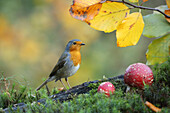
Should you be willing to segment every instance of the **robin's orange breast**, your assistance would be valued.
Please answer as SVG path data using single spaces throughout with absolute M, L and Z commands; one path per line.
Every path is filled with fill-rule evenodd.
M 76 66 L 81 63 L 81 56 L 80 51 L 70 51 L 71 58 L 69 59 L 73 61 L 74 66 Z

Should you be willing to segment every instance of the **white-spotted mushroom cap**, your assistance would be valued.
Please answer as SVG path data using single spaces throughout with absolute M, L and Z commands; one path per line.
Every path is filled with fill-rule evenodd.
M 124 82 L 130 86 L 133 87 L 137 87 L 141 89 L 145 88 L 144 87 L 144 83 L 148 85 L 152 85 L 153 81 L 154 77 L 153 79 L 153 74 L 151 69 L 146 65 L 142 63 L 136 63 L 131 65 L 126 69 L 126 71 L 124 77 Z
M 109 82 L 104 82 L 100 84 L 98 88 L 98 92 L 102 93 L 106 93 L 104 94 L 107 95 L 109 98 L 110 94 L 111 93 L 112 93 L 112 95 L 115 90 L 115 88 L 113 84 Z

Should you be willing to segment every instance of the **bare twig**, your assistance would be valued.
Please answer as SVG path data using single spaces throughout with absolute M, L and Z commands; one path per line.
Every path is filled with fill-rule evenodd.
M 4 80 L 2 81 L 4 81 L 6 93 L 7 93 L 9 97 L 11 97 L 9 91 L 8 86 L 9 88 L 9 84 L 7 83 L 7 79 L 5 77 Z
M 133 8 L 137 8 L 147 10 L 151 10 L 156 11 L 162 14 L 167 18 L 170 18 L 170 16 L 165 14 L 165 13 L 158 9 L 154 8 L 147 7 L 139 6 L 135 5 L 125 1 L 120 1 L 110 0 L 106 0 L 108 1 L 117 2 L 126 4 L 133 7 Z
M 143 96 L 142 96 L 143 94 L 140 96 L 141 97 L 141 100 L 145 108 L 145 110 L 147 110 L 146 106 L 143 99 Z M 148 113 L 148 110 L 147 113 Z M 143 92 L 142 92 L 143 93 Z
M 46 85 L 47 95 L 50 96 L 50 92 L 48 87 L 46 83 Z

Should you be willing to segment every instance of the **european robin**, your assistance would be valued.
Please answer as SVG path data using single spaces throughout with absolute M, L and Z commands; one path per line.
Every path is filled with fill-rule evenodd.
M 57 63 L 53 69 L 50 75 L 49 74 L 49 78 L 39 86 L 36 90 L 37 91 L 49 82 L 55 80 L 56 83 L 59 79 L 60 81 L 63 85 L 66 88 L 64 84 L 61 79 L 61 78 L 65 78 L 65 80 L 67 83 L 70 89 L 72 87 L 70 86 L 67 78 L 75 74 L 79 68 L 81 63 L 81 54 L 80 52 L 81 46 L 85 45 L 81 40 L 77 39 L 72 39 L 74 40 L 69 41 L 67 45 L 66 46 L 65 50 L 59 59 Z

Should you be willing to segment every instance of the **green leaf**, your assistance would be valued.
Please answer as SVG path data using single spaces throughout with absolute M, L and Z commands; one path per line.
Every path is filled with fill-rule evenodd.
M 149 37 L 150 38 L 163 36 L 170 32 L 170 25 L 166 20 L 164 16 L 160 14 L 154 14 L 156 13 L 144 16 L 144 21 L 145 25 L 143 34 L 145 37 Z
M 139 1 L 137 0 L 128 0 L 133 3 L 137 3 Z
M 157 63 L 162 63 L 168 60 L 168 57 L 170 57 L 169 55 L 170 53 L 169 54 L 170 42 L 170 34 L 167 35 L 153 41 L 152 42 L 148 47 L 148 49 L 146 53 L 147 63 L 145 64 L 149 65 L 153 65 Z

